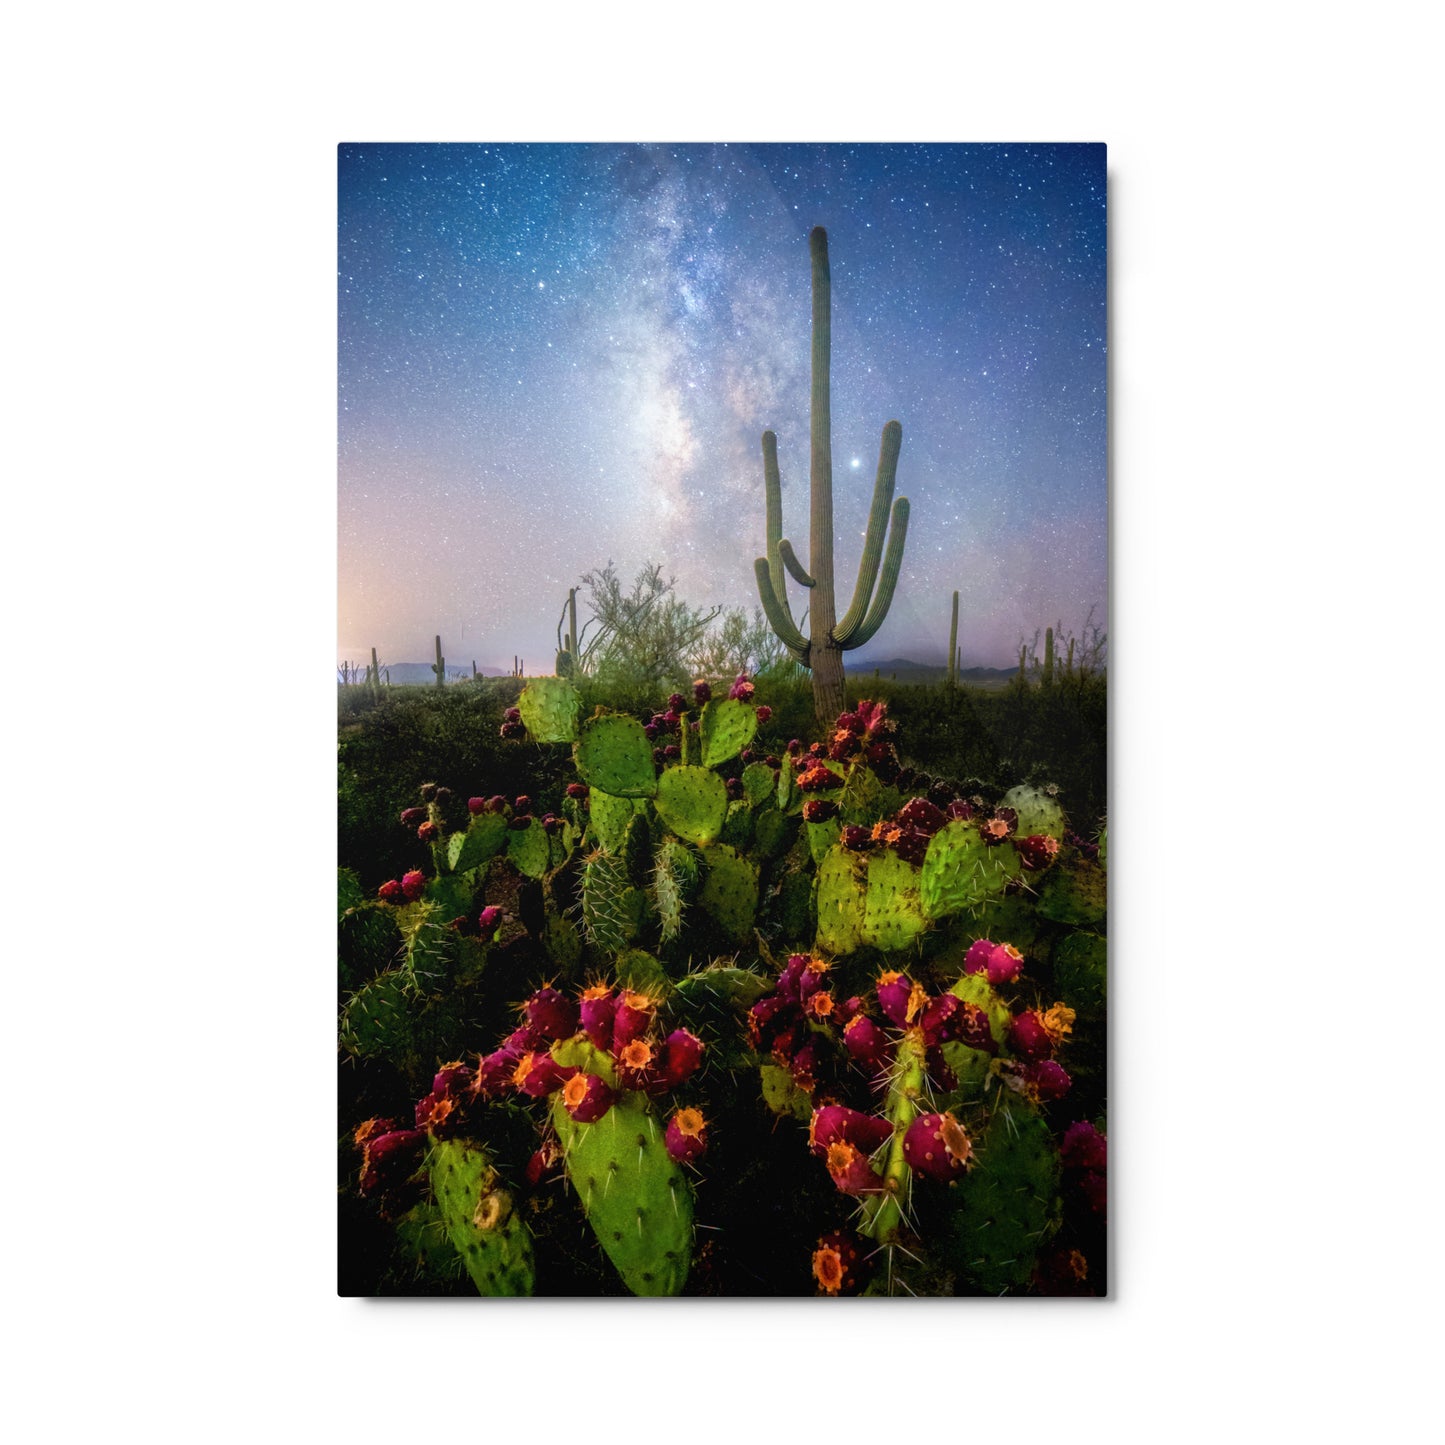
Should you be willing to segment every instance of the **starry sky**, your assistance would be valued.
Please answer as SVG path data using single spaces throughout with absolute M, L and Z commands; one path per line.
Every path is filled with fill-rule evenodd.
M 350 144 L 339 147 L 338 659 L 429 663 L 438 631 L 449 665 L 506 671 L 519 653 L 532 674 L 552 671 L 557 621 L 568 587 L 611 560 L 625 579 L 655 560 L 691 605 L 756 606 L 753 560 L 765 551 L 761 432 L 776 431 L 783 484 L 783 531 L 807 563 L 811 227 L 827 227 L 832 279 L 832 415 L 838 615 L 850 602 L 884 423 L 896 417 L 904 430 L 897 491 L 912 504 L 906 552 L 894 604 L 879 633 L 848 662 L 946 659 L 952 590 L 960 591 L 959 641 L 965 665 L 1016 665 L 1019 638 L 1058 621 L 1079 633 L 1087 615 L 1107 627 L 1105 146 L 1099 145 L 496 145 Z

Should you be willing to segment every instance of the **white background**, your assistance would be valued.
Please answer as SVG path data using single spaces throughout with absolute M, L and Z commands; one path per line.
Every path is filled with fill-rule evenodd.
M 697 11 L 671 3 L 506 12 L 484 5 L 57 6 L 11 18 L 5 70 L 8 800 L 5 1028 L 8 1405 L 21 1439 L 498 1438 L 935 1435 L 1116 1440 L 1423 1438 L 1439 1347 L 1438 828 L 1441 328 L 1438 37 L 1418 4 L 1302 5 L 801 8 L 772 1 Z M 335 1298 L 333 1048 L 335 147 L 342 140 L 1104 140 L 1110 147 L 1113 592 L 1111 600 L 1114 1298 L 1107 1303 L 439 1304 Z

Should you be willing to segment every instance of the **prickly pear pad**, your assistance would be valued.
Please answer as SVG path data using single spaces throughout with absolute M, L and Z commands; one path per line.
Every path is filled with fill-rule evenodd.
M 699 726 L 703 765 L 710 768 L 733 758 L 749 744 L 756 732 L 757 722 L 756 709 L 751 705 L 733 697 L 708 702 L 700 711 Z
M 535 678 L 522 690 L 517 703 L 523 722 L 532 740 L 541 743 L 574 742 L 577 738 L 577 719 L 581 705 L 581 697 L 573 685 L 564 678 Z
M 655 793 L 657 784 L 651 744 L 640 722 L 626 714 L 612 713 L 592 718 L 582 724 L 579 737 L 574 746 L 574 759 L 579 774 L 592 786 L 619 797 L 650 797 Z
M 1104 923 L 1106 916 L 1106 874 L 1098 863 L 1076 856 L 1052 866 L 1039 892 L 1037 911 L 1041 916 L 1060 923 L 1095 927 Z
M 666 769 L 658 781 L 654 804 L 659 818 L 671 831 L 689 842 L 700 845 L 716 842 L 726 822 L 729 801 L 726 787 L 721 777 L 705 767 L 678 765 Z
M 598 852 L 590 856 L 583 865 L 582 882 L 582 921 L 587 940 L 595 946 L 611 953 L 622 951 L 635 939 L 642 923 L 642 893 L 629 883 L 625 861 L 619 856 Z
M 776 797 L 778 810 L 786 814 L 795 804 L 801 805 L 801 795 L 795 784 L 793 761 L 791 755 L 786 755 L 781 758 L 778 776 Z
M 712 916 L 731 938 L 741 940 L 749 937 L 758 905 L 758 871 L 755 865 L 727 845 L 717 844 L 700 850 L 708 873 L 698 896 L 698 904 Z
M 637 810 L 646 806 L 645 800 L 619 797 L 593 786 L 589 793 L 589 807 L 590 827 L 597 844 L 609 853 L 621 852 L 628 826 Z
M 447 1235 L 480 1293 L 485 1296 L 531 1295 L 535 1283 L 531 1234 L 511 1207 L 509 1196 L 500 1188 L 487 1155 L 478 1146 L 461 1140 L 434 1140 L 427 1159 L 432 1188 L 446 1226 Z
M 662 1128 L 642 1094 L 625 1092 L 596 1124 L 579 1124 L 572 1120 L 558 1094 L 553 1096 L 551 1119 L 563 1148 L 565 1169 L 601 1246 L 627 1285 L 638 1296 L 678 1295 L 686 1280 L 692 1253 L 693 1194 L 682 1169 L 667 1155 Z M 610 1060 L 582 1038 L 555 1046 L 553 1058 L 616 1083 Z
M 831 849 L 819 866 L 817 886 L 817 948 L 824 953 L 841 956 L 855 951 L 861 943 L 861 929 L 864 913 L 864 894 L 853 872 L 859 857 L 838 846 Z
M 465 872 L 483 863 L 500 851 L 507 841 L 508 828 L 505 817 L 500 814 L 488 812 L 473 816 L 467 828 L 453 833 L 448 840 L 447 849 L 448 864 L 453 872 Z
M 1020 784 L 1010 789 L 1002 798 L 1000 806 L 1012 809 L 1017 817 L 1015 833 L 1021 837 L 1045 833 L 1061 841 L 1065 834 L 1065 819 L 1063 811 L 1055 799 L 1042 790 L 1026 784 Z
M 750 806 L 755 808 L 760 806 L 772 797 L 775 785 L 772 769 L 763 763 L 751 762 L 744 767 L 741 777 L 744 796 Z
M 908 948 L 924 929 L 925 922 L 920 903 L 920 870 L 890 850 L 870 854 L 867 863 L 867 884 L 863 921 L 860 934 L 863 941 L 885 951 Z
M 511 860 L 520 872 L 535 879 L 541 879 L 547 872 L 550 858 L 549 839 L 538 821 L 534 820 L 526 829 L 508 830 L 507 852 Z
M 988 1019 L 990 1033 L 996 1043 L 1001 1045 L 1005 1042 L 1011 1017 L 1010 1009 L 983 973 L 964 975 L 951 987 L 950 992 L 967 1002 L 983 1009 Z
M 1019 874 L 1020 866 L 1016 852 L 1007 841 L 993 846 L 985 844 L 976 825 L 971 820 L 952 820 L 930 840 L 922 869 L 920 896 L 923 915 L 931 921 L 968 908 L 973 908 L 1000 894 L 1008 881 Z
M 804 826 L 811 855 L 816 863 L 820 863 L 832 848 L 838 843 L 841 833 L 841 821 L 836 817 L 820 823 L 806 822 Z

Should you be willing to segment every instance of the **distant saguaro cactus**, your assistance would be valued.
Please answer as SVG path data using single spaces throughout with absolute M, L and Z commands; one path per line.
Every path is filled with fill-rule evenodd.
M 1054 678 L 1054 631 L 1051 627 L 1046 629 L 1045 640 L 1045 655 L 1042 676 L 1042 682 L 1044 686 L 1052 685 Z
M 948 684 L 950 688 L 956 685 L 957 679 L 959 656 L 957 645 L 957 635 L 959 594 L 956 589 L 952 594 L 952 608 L 949 649 Z
M 568 625 L 566 636 L 562 637 L 562 619 L 558 625 L 559 644 L 556 661 L 556 675 L 560 677 L 575 676 L 580 670 L 580 657 L 577 630 L 576 601 L 576 588 L 570 588 L 563 615 Z
M 804 571 L 789 541 L 782 536 L 781 486 L 775 433 L 766 430 L 762 438 L 766 496 L 767 556 L 754 562 L 760 599 L 773 631 L 799 662 L 812 670 L 816 717 L 827 727 L 844 708 L 843 651 L 859 648 L 872 638 L 886 617 L 896 587 L 906 536 L 909 508 L 907 498 L 893 499 L 902 428 L 896 419 L 884 426 L 871 510 L 852 603 L 841 622 L 837 621 L 834 586 L 830 392 L 831 290 L 826 231 L 818 226 L 811 231 L 812 295 L 810 518 L 810 570 Z M 785 571 L 810 592 L 808 613 L 811 637 L 804 637 L 792 616 L 786 593 Z
M 445 663 L 443 655 L 440 636 L 438 634 L 435 639 L 435 662 L 432 669 L 437 677 L 436 685 L 441 688 L 445 682 Z

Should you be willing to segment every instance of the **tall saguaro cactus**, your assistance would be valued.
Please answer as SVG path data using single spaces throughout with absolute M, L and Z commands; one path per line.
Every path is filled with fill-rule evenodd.
M 829 724 L 844 708 L 843 651 L 861 647 L 873 637 L 887 615 L 896 586 L 906 538 L 909 504 L 906 498 L 893 499 L 902 428 L 896 419 L 884 426 L 871 510 L 853 600 L 841 621 L 837 620 L 834 588 L 830 389 L 831 293 L 826 231 L 818 226 L 811 231 L 812 291 L 810 538 L 809 571 L 803 569 L 790 542 L 782 536 L 781 486 L 775 433 L 766 431 L 762 439 L 766 493 L 767 556 L 754 563 L 760 598 L 771 627 L 795 658 L 812 670 L 816 716 L 821 724 Z M 785 571 L 809 591 L 809 637 L 804 637 L 792 616 L 787 597 Z
M 443 655 L 440 636 L 438 634 L 435 638 L 435 654 L 436 660 L 432 668 L 436 678 L 436 684 L 439 688 L 445 685 L 445 663 Z
M 956 686 L 959 656 L 957 646 L 957 635 L 959 594 L 956 589 L 952 594 L 952 606 L 949 651 L 948 676 L 948 684 L 950 688 Z

